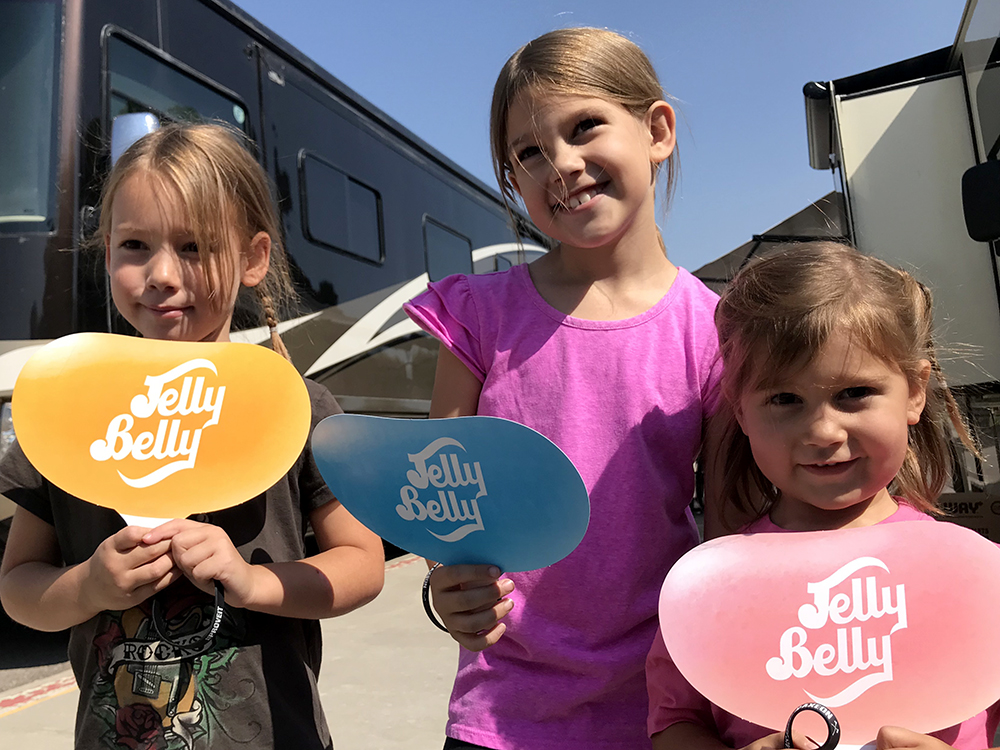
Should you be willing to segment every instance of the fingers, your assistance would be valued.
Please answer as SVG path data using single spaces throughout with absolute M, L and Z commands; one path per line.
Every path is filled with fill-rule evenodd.
M 501 572 L 496 566 L 475 565 L 440 566 L 431 577 L 431 587 L 435 608 L 454 639 L 469 650 L 480 651 L 496 643 L 506 630 L 506 625 L 500 622 L 513 608 L 514 602 L 506 598 L 514 589 L 514 581 L 498 578 Z
M 747 746 L 743 750 L 781 750 L 784 746 L 784 732 L 777 732 L 760 739 Z M 807 736 L 793 730 L 792 735 L 793 747 L 797 750 L 816 750 L 820 745 L 809 738 Z
M 453 631 L 449 631 L 455 641 L 468 650 L 476 652 L 483 651 L 496 643 L 507 629 L 505 623 L 497 623 L 494 627 L 485 633 L 475 634 Z
M 182 572 L 175 567 L 171 567 L 167 573 L 159 578 L 151 581 L 134 590 L 131 595 L 135 601 L 143 601 L 168 587 L 178 580 L 184 577 Z
M 492 606 L 482 611 L 474 612 L 457 612 L 446 618 L 442 615 L 446 625 L 452 633 L 460 633 L 472 636 L 487 631 L 492 631 L 502 618 L 512 610 L 514 603 L 509 598 L 494 602 Z M 493 641 L 494 642 L 499 638 L 500 634 L 497 634 Z
M 432 577 L 432 585 L 436 588 L 444 589 L 451 588 L 474 588 L 495 583 L 502 573 L 496 566 L 486 565 L 444 565 L 436 569 Z
M 127 526 L 110 537 L 110 542 L 114 550 L 121 553 L 125 553 L 135 548 L 143 542 L 143 537 L 149 534 L 150 530 L 142 527 L 134 526 Z
M 877 734 L 876 743 L 877 750 L 951 750 L 951 746 L 938 739 L 903 728 L 894 726 L 883 726 Z
M 207 524 L 198 523 L 189 519 L 173 519 L 151 530 L 143 530 L 144 534 L 141 537 L 142 542 L 146 544 L 154 544 L 166 539 L 170 539 L 181 532 L 207 526 Z

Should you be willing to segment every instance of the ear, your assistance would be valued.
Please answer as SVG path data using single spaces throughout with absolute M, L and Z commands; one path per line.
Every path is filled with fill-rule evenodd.
M 653 103 L 647 111 L 644 121 L 650 132 L 651 137 L 650 156 L 654 164 L 660 164 L 670 156 L 676 146 L 676 116 L 672 107 L 666 102 L 661 100 Z
M 107 270 L 110 271 L 111 263 L 111 234 L 104 234 L 105 256 L 105 265 Z
M 252 238 L 248 250 L 243 258 L 243 269 L 241 277 L 241 282 L 244 286 L 251 287 L 255 286 L 263 280 L 268 271 L 272 241 L 270 236 L 266 232 L 260 231 Z
M 926 402 L 926 393 L 932 366 L 928 360 L 923 359 L 919 361 L 917 377 L 909 386 L 910 393 L 907 406 L 907 419 L 908 425 L 916 425 L 919 421 Z
M 724 396 L 720 396 L 723 400 L 724 407 L 719 408 L 728 408 L 730 412 L 742 431 L 745 433 L 743 421 L 744 419 L 744 415 L 742 409 L 741 403 L 731 404 Z
M 519 196 L 523 197 L 522 193 L 515 177 L 512 168 L 507 173 L 507 177 L 508 181 L 514 190 Z

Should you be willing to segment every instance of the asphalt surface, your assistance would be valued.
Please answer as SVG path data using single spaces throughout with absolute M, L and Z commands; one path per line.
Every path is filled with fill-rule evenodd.
M 319 690 L 337 750 L 440 750 L 443 744 L 448 698 L 457 663 L 458 645 L 428 622 L 421 606 L 420 587 L 427 569 L 421 559 L 409 555 L 387 563 L 385 587 L 378 599 L 357 611 L 323 622 L 324 652 Z M 38 634 L 6 620 L 0 626 L 0 748 L 30 748 L 34 750 L 66 750 L 72 747 L 74 717 L 79 693 L 65 659 L 66 635 Z

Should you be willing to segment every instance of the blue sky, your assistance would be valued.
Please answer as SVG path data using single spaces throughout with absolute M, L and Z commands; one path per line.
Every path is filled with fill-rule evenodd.
M 658 214 L 671 259 L 692 270 L 742 244 L 833 189 L 832 174 L 808 167 L 802 87 L 807 81 L 837 79 L 953 44 L 966 0 L 629 0 L 490 0 L 236 0 L 238 5 L 407 128 L 491 186 L 495 186 L 488 150 L 488 108 L 495 77 L 510 54 L 530 39 L 553 28 L 584 25 L 606 27 L 624 34 L 641 46 L 651 58 L 679 114 L 678 140 L 681 158 L 681 183 L 669 212 Z

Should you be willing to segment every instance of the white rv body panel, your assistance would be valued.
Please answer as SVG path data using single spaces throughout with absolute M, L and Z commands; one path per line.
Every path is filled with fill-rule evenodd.
M 956 387 L 1000 380 L 1000 312 L 989 245 L 971 240 L 964 224 L 960 185 L 963 172 L 977 163 L 962 77 L 955 75 L 835 100 L 836 120 L 839 129 L 841 165 L 855 243 L 861 251 L 908 270 L 933 290 L 941 365 L 950 384 Z

